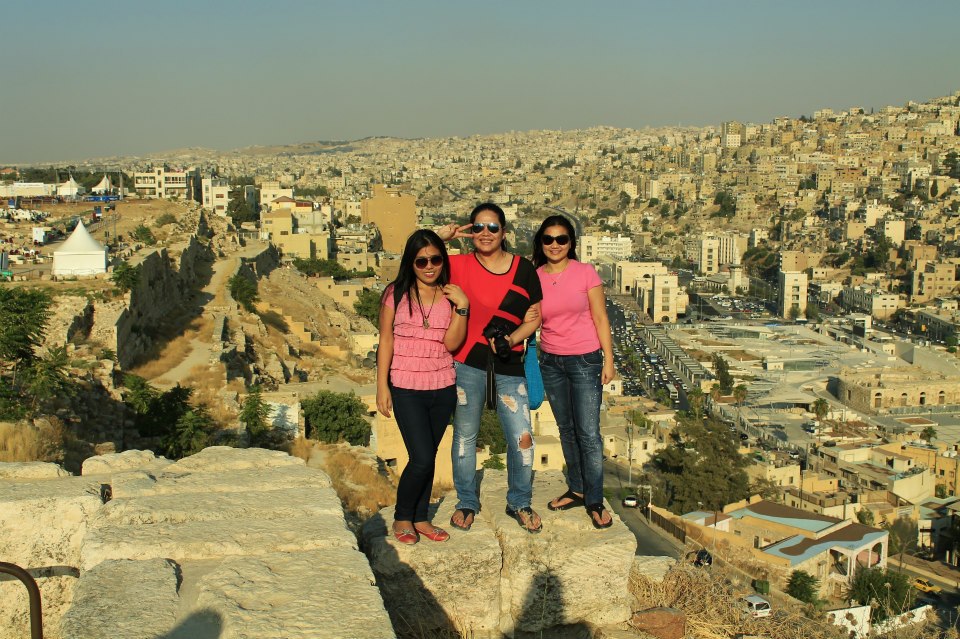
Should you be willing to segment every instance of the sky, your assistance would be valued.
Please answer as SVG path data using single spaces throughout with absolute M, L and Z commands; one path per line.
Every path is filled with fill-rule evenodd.
M 252 146 L 383 136 L 440 137 L 547 129 L 717 124 L 726 120 L 767 123 L 775 117 L 809 115 L 818 108 L 879 107 L 927 100 L 960 90 L 959 40 L 960 4 L 957 0 L 803 0 L 699 0 L 619 1 L 515 0 L 475 2 L 452 0 L 275 0 L 268 2 L 209 0 L 147 2 L 50 0 L 12 3 L 4 8 L 4 61 L 0 84 L 0 164 L 69 162 L 98 157 L 147 154 L 188 147 L 229 150 Z

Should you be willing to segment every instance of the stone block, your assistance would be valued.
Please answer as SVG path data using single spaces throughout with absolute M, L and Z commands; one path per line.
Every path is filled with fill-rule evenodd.
M 538 534 L 529 534 L 512 518 L 505 514 L 506 471 L 486 471 L 481 485 L 481 501 L 501 546 L 503 566 L 502 571 L 501 631 L 508 632 L 514 629 L 536 633 L 551 626 L 581 624 L 600 626 L 618 624 L 630 618 L 631 598 L 628 593 L 629 576 L 636 550 L 636 538 L 610 508 L 615 523 L 611 528 L 599 530 L 594 528 L 584 508 L 552 512 L 544 506 L 551 498 L 566 491 L 566 484 L 560 471 L 538 472 L 535 481 L 534 508 L 542 518 L 543 530 Z
M 41 592 L 44 627 L 58 628 L 61 615 L 71 600 L 75 579 L 72 575 L 80 563 L 80 546 L 90 518 L 102 506 L 99 483 L 73 476 L 58 479 L 20 480 L 0 480 L 0 560 L 13 563 L 31 572 L 37 579 Z M 0 585 L 0 639 L 29 636 L 29 608 L 26 590 L 19 581 L 2 581 Z
M 469 637 L 500 636 L 500 572 L 502 555 L 498 541 L 489 521 L 483 513 L 479 514 L 469 532 L 457 530 L 447 524 L 457 502 L 454 494 L 446 496 L 432 519 L 451 534 L 447 542 L 432 542 L 424 538 L 418 544 L 411 546 L 398 543 L 390 533 L 393 520 L 393 508 L 384 509 L 365 524 L 362 533 L 365 548 L 385 602 L 398 628 L 422 628 L 426 631 L 454 629 Z
M 322 471 L 306 467 L 301 460 L 300 465 L 280 466 L 261 468 L 249 468 L 221 473 L 179 470 L 174 469 L 175 464 L 167 467 L 157 474 L 137 471 L 112 475 L 111 482 L 114 498 L 139 497 L 160 494 L 214 493 L 244 492 L 254 490 L 285 489 L 300 489 L 305 495 L 320 489 L 332 488 L 332 483 L 328 475 Z
M 54 479 L 62 477 L 68 477 L 72 475 L 59 465 L 54 463 L 40 462 L 5 462 L 0 464 L 0 480 L 35 479 Z
M 194 521 L 133 526 L 109 524 L 91 529 L 84 540 L 80 562 L 82 569 L 89 569 L 104 561 L 114 559 L 134 559 L 169 558 L 177 561 L 279 552 L 288 552 L 339 547 L 356 548 L 356 539 L 347 529 L 342 513 L 338 516 L 304 516 L 280 520 L 266 520 L 258 518 Z
M 195 586 L 197 595 L 195 611 L 219 618 L 222 629 L 219 639 L 237 639 L 251 637 L 262 639 L 335 639 L 346 637 L 358 639 L 391 639 L 395 635 L 366 558 L 357 550 L 344 546 L 309 552 L 273 553 L 249 557 L 230 557 L 201 576 Z
M 73 603 L 62 619 L 61 628 L 61 639 L 134 639 L 165 636 L 174 627 L 180 606 L 177 566 L 168 560 L 159 558 L 145 561 L 107 561 L 82 574 L 74 589 Z
M 634 558 L 632 570 L 635 576 L 642 576 L 653 582 L 660 583 L 664 578 L 671 568 L 677 564 L 677 560 L 671 557 L 659 556 L 638 556 Z
M 682 611 L 672 608 L 658 607 L 635 613 L 630 622 L 633 627 L 658 639 L 683 639 L 685 635 L 686 616 Z
M 220 473 L 239 470 L 260 469 L 289 466 L 303 466 L 305 461 L 284 452 L 257 448 L 240 449 L 224 446 L 214 446 L 206 448 L 194 455 L 181 459 L 170 466 L 167 470 L 171 473 L 193 472 Z
M 88 458 L 82 464 L 81 474 L 85 476 L 92 475 L 108 475 L 124 471 L 141 470 L 156 472 L 172 462 L 163 457 L 155 455 L 151 450 L 129 450 L 119 453 L 113 453 L 98 455 Z

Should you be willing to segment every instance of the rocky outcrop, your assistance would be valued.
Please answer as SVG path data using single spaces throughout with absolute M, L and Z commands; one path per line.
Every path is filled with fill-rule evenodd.
M 472 637 L 498 637 L 526 632 L 565 632 L 623 623 L 632 616 L 628 585 L 636 547 L 635 537 L 617 517 L 611 529 L 595 530 L 583 509 L 560 512 L 537 508 L 543 519 L 543 532 L 532 536 L 505 514 L 506 472 L 487 470 L 480 489 L 483 509 L 469 532 L 450 530 L 451 539 L 443 544 L 424 540 L 413 546 L 402 545 L 386 534 L 394 513 L 387 508 L 364 527 L 364 543 L 386 603 L 397 625 L 414 621 L 424 629 L 454 628 Z M 535 503 L 542 503 L 567 489 L 560 472 L 539 472 L 535 482 Z M 433 518 L 439 525 L 448 522 L 457 501 L 453 493 L 445 498 Z
M 0 556 L 28 568 L 57 564 L 70 568 L 72 575 L 38 579 L 45 601 L 45 636 L 67 638 L 192 636 L 243 637 L 394 637 L 394 633 L 368 563 L 345 524 L 343 510 L 326 474 L 306 467 L 303 461 L 275 451 L 214 447 L 174 463 L 140 450 L 87 460 L 82 477 L 41 480 L 11 479 L 0 481 Z M 18 584 L 4 582 L 0 604 L 0 638 L 25 636 L 27 630 L 26 591 Z

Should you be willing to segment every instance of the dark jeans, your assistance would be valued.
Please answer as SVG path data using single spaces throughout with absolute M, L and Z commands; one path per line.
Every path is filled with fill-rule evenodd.
M 581 355 L 554 355 L 544 352 L 540 354 L 541 371 L 547 397 L 558 425 L 559 435 L 567 469 L 567 483 L 570 490 L 583 495 L 586 505 L 603 503 L 603 453 L 602 440 L 599 429 L 599 416 L 602 390 L 601 379 L 603 354 L 599 350 Z
M 416 390 L 391 387 L 391 392 L 394 414 L 408 454 L 409 460 L 401 475 L 397 491 L 397 503 L 395 509 L 395 520 L 402 521 L 422 522 L 429 521 L 429 501 L 431 495 L 438 447 L 455 407 L 456 401 L 455 385 L 436 390 Z

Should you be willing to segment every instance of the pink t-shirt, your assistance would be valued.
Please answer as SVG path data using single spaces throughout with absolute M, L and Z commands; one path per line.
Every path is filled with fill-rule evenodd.
M 442 295 L 438 295 L 433 306 L 423 306 L 423 314 L 415 299 L 412 305 L 412 313 L 406 294 L 401 299 L 394 318 L 394 341 L 393 356 L 390 369 L 390 380 L 394 387 L 417 390 L 437 390 L 454 384 L 456 379 L 452 355 L 443 343 L 444 336 L 452 318 L 452 306 Z M 389 290 L 385 298 L 385 303 L 393 305 L 393 290 Z M 425 314 L 430 328 L 424 328 Z
M 599 350 L 601 346 L 590 309 L 587 292 L 597 286 L 602 286 L 602 281 L 592 265 L 569 259 L 566 269 L 558 274 L 546 273 L 543 266 L 537 269 L 543 292 L 543 299 L 541 304 L 542 324 L 540 336 L 540 348 L 545 352 L 556 355 L 579 355 Z

